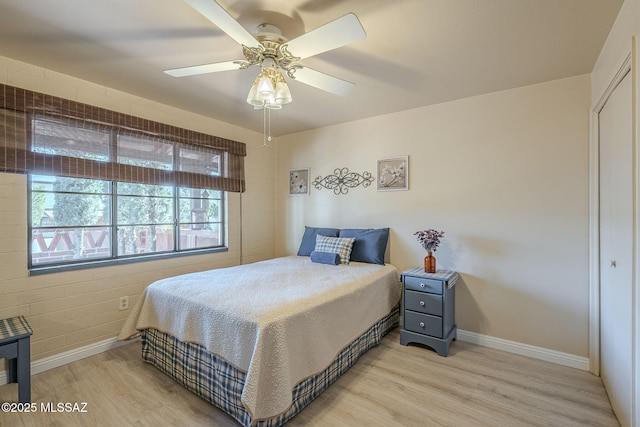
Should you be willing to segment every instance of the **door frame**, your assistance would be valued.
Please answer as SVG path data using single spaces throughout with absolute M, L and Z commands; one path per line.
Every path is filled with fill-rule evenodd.
M 599 115 L 609 97 L 628 72 L 632 75 L 632 128 L 633 160 L 632 172 L 633 176 L 634 211 L 633 218 L 633 238 L 632 295 L 633 301 L 632 350 L 632 405 L 631 424 L 635 425 L 640 409 L 640 379 L 638 375 L 640 364 L 640 293 L 638 287 L 640 280 L 640 261 L 638 248 L 640 248 L 640 182 L 638 178 L 640 163 L 640 152 L 638 143 L 639 125 L 638 115 L 640 95 L 638 85 L 638 59 L 636 38 L 633 37 L 624 59 L 610 80 L 605 90 L 600 94 L 592 94 L 592 99 L 598 99 L 592 106 L 590 113 L 589 162 L 589 351 L 590 373 L 600 376 L 600 236 L 599 163 Z

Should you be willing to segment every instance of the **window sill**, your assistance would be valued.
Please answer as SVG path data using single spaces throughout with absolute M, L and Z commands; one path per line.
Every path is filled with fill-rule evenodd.
M 88 261 L 72 264 L 49 266 L 43 266 L 31 267 L 28 274 L 32 276 L 72 271 L 112 266 L 167 259 L 223 252 L 228 252 L 228 247 L 219 247 L 213 248 L 189 251 L 165 253 L 159 254 L 141 255 L 124 258 L 113 259 L 94 261 Z

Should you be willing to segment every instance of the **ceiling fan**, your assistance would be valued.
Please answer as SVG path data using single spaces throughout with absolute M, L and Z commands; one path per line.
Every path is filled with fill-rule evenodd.
M 280 70 L 290 78 L 336 95 L 345 96 L 353 90 L 355 84 L 302 65 L 297 61 L 364 39 L 367 35 L 355 14 L 349 13 L 300 36 L 290 41 L 285 38 L 278 27 L 266 23 L 258 26 L 256 35 L 252 35 L 243 27 L 215 0 L 184 0 L 192 7 L 242 46 L 245 59 L 236 60 L 165 70 L 170 76 L 179 77 L 239 69 L 246 69 L 251 66 L 258 66 L 262 68 L 262 72 L 256 79 L 249 94 L 247 101 L 256 108 L 278 108 L 283 104 L 291 102 L 291 96 Z M 261 96 L 252 98 L 257 90 L 259 96 L 263 81 L 272 82 L 271 106 L 265 105 Z

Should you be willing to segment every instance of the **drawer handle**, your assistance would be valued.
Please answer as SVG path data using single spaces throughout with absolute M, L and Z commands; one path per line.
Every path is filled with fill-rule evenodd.
M 420 286 L 421 287 L 423 288 L 427 286 L 423 283 L 421 283 Z
M 419 302 L 420 306 L 424 306 L 423 307 L 425 306 L 425 302 L 423 301 L 421 301 Z
M 421 328 L 424 328 L 425 326 L 424 322 L 420 322 L 419 325 Z

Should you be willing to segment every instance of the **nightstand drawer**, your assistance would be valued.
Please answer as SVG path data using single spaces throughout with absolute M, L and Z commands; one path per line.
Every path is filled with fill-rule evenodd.
M 440 317 L 404 310 L 404 329 L 418 333 L 427 335 L 439 338 L 443 338 L 442 327 L 442 318 Z
M 405 309 L 433 315 L 442 316 L 443 312 L 443 299 L 441 295 L 438 295 L 429 293 L 407 290 L 405 293 Z
M 404 276 L 404 282 L 406 289 L 409 289 L 422 292 L 426 292 L 439 294 L 443 294 L 443 282 L 439 280 L 435 280 L 417 277 L 408 276 Z

